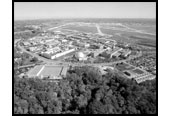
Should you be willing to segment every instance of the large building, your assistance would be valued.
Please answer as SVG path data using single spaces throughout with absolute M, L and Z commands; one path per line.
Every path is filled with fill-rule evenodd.
M 112 50 L 114 51 L 110 51 L 110 58 L 112 58 L 112 56 L 116 56 L 115 57 L 120 54 L 118 54 L 119 52 L 120 51 L 124 49 L 117 47 Z
M 62 56 L 72 52 L 76 50 L 74 49 L 69 49 L 71 50 L 67 50 L 63 52 L 57 53 L 42 53 L 41 55 L 47 58 L 51 59 L 55 59 Z
M 136 68 L 138 69 L 124 71 L 124 73 L 127 77 L 131 79 L 131 78 L 135 79 L 137 83 L 140 83 L 147 80 L 151 80 L 155 78 L 157 76 L 150 74 L 152 73 L 149 73 L 143 70 Z

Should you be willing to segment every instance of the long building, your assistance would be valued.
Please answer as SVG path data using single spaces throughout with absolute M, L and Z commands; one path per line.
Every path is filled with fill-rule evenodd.
M 135 79 L 137 83 L 140 83 L 147 80 L 151 80 L 156 78 L 156 76 L 151 74 L 152 73 L 149 73 L 145 71 L 139 69 L 141 71 L 143 71 L 139 74 L 137 73 L 132 70 L 128 70 L 123 72 L 127 75 L 127 77 L 131 79 L 131 78 Z M 138 69 L 137 69 L 137 70 L 138 70 Z
M 54 53 L 50 54 L 46 53 L 42 53 L 42 57 L 43 56 L 50 59 L 54 59 L 62 56 L 72 52 L 76 50 L 75 49 L 71 49 L 60 53 Z
M 110 58 L 113 58 L 111 57 L 115 55 L 116 57 L 116 54 L 120 51 L 124 49 L 117 47 L 112 50 L 114 51 L 111 51 L 110 56 Z

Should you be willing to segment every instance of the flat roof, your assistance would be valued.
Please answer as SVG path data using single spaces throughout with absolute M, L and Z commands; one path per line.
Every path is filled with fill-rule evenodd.
M 131 71 L 138 74 L 143 74 L 145 72 L 139 69 L 135 69 Z

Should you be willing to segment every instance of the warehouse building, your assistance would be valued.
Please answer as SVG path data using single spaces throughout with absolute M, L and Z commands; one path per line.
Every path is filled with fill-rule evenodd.
M 41 55 L 47 58 L 51 59 L 55 59 L 62 56 L 72 52 L 76 50 L 75 49 L 71 49 L 63 52 L 57 53 L 42 53 Z

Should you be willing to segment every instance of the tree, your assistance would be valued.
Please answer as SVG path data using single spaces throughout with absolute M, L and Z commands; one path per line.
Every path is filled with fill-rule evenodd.
M 73 71 L 69 71 L 67 77 L 61 80 L 57 84 L 54 82 L 50 82 L 38 79 L 32 78 L 25 78 L 25 79 L 15 76 L 14 81 L 14 113 L 19 114 L 80 114 L 139 114 L 156 114 L 156 80 L 151 81 L 147 81 L 140 84 L 138 84 L 134 81 L 123 77 L 114 72 L 109 72 L 103 76 L 99 73 L 98 69 L 96 68 L 86 66 L 84 67 L 76 67 Z
M 33 57 L 31 61 L 31 62 L 35 62 L 34 63 L 38 61 L 38 58 L 34 57 Z

